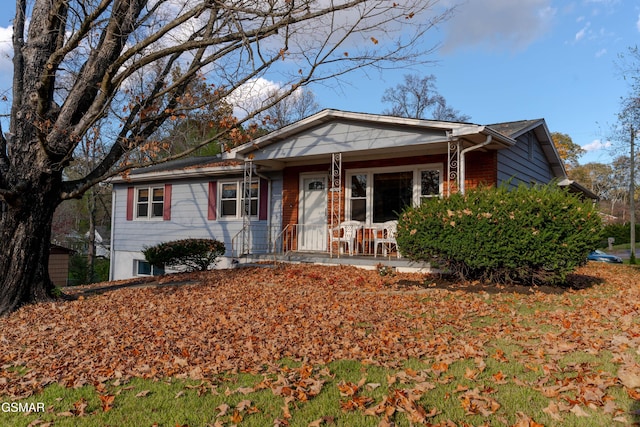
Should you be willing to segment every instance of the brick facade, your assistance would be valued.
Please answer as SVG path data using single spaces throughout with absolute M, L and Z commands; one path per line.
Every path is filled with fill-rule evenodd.
M 489 151 L 487 152 L 470 152 L 465 156 L 467 165 L 466 169 L 465 186 L 466 189 L 476 188 L 480 185 L 491 186 L 497 185 L 497 151 Z
M 301 173 L 316 172 L 325 172 L 329 175 L 330 164 L 329 160 L 324 164 L 290 167 L 283 169 L 283 204 L 282 209 L 283 227 L 289 224 L 298 224 L 299 185 Z M 483 185 L 493 186 L 497 184 L 497 155 L 495 151 L 486 152 L 472 152 L 466 155 L 467 164 L 465 184 L 467 189 Z M 410 166 L 426 164 L 442 164 L 443 168 L 444 189 L 449 185 L 446 179 L 447 155 L 440 155 L 420 156 L 362 161 L 343 162 L 343 177 L 348 170 L 357 169 L 375 169 L 398 166 Z M 342 198 L 340 218 L 344 219 L 345 202 Z M 345 194 L 344 187 L 345 183 L 343 178 L 341 195 Z

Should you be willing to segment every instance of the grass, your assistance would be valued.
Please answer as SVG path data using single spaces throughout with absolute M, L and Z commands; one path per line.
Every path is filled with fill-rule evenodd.
M 438 414 L 428 420 L 432 423 L 451 421 L 459 425 L 479 425 L 488 421 L 493 425 L 515 425 L 520 410 L 535 415 L 535 421 L 544 425 L 556 425 L 557 421 L 544 412 L 552 400 L 533 388 L 521 384 L 537 384 L 545 375 L 541 367 L 524 366 L 515 360 L 503 362 L 493 357 L 500 352 L 508 357 L 523 350 L 511 342 L 497 341 L 487 345 L 489 355 L 481 372 L 475 360 L 469 359 L 452 363 L 445 372 L 435 373 L 429 367 L 433 361 L 413 359 L 394 369 L 368 365 L 357 361 L 343 360 L 315 367 L 315 373 L 325 368 L 330 374 L 320 393 L 307 401 L 294 401 L 288 405 L 291 416 L 287 422 L 293 426 L 306 426 L 317 420 L 348 426 L 378 426 L 380 418 L 366 415 L 363 410 L 343 411 L 340 406 L 350 398 L 341 395 L 338 385 L 345 382 L 363 383 L 357 394 L 371 398 L 373 406 L 397 389 L 411 389 L 416 386 L 411 375 L 416 372 L 427 372 L 427 380 L 434 388 L 421 396 L 417 403 L 428 411 L 437 407 Z M 273 426 L 276 419 L 284 419 L 285 398 L 265 389 L 241 393 L 233 392 L 238 389 L 256 387 L 266 378 L 276 379 L 277 375 L 239 374 L 218 376 L 213 381 L 199 382 L 169 378 L 161 381 L 135 378 L 126 383 L 112 382 L 100 391 L 90 386 L 74 389 L 51 385 L 38 394 L 21 402 L 44 403 L 47 412 L 26 415 L 17 413 L 0 413 L 0 424 L 4 426 L 26 426 L 35 421 L 53 422 L 55 426 L 184 426 L 231 425 L 238 423 L 243 426 Z M 467 414 L 461 402 L 462 390 L 478 389 L 499 403 L 501 408 L 489 417 Z M 589 364 L 591 371 L 615 371 L 612 355 L 598 356 L 580 352 L 566 355 L 559 362 L 560 367 Z M 586 408 L 587 417 L 581 417 L 569 412 L 562 414 L 562 426 L 592 426 L 615 425 L 614 416 Z M 610 395 L 627 412 L 633 411 L 637 404 L 622 391 Z M 397 412 L 390 418 L 399 426 L 410 426 L 406 413 Z M 100 395 L 114 395 L 112 407 L 105 411 Z M 284 361 L 277 366 L 285 370 L 297 364 Z M 74 415 L 73 410 L 86 403 L 82 415 Z M 230 408 L 221 416 L 223 405 Z M 499 376 L 506 379 L 502 382 L 495 380 Z
M 354 360 L 343 358 L 326 362 L 311 362 L 305 358 L 283 358 L 243 372 L 227 371 L 207 374 L 203 380 L 188 379 L 186 374 L 157 378 L 115 377 L 78 388 L 63 387 L 54 382 L 18 403 L 44 404 L 45 412 L 25 414 L 0 409 L 0 426 L 30 426 L 51 423 L 55 426 L 284 426 L 379 426 L 444 425 L 549 426 L 612 426 L 639 423 L 640 392 L 623 387 L 618 377 L 621 365 L 640 367 L 640 355 L 636 352 L 640 334 L 640 324 L 635 315 L 640 306 L 640 298 L 630 283 L 638 274 L 627 267 L 596 265 L 586 272 L 605 272 L 613 284 L 598 284 L 586 289 L 550 295 L 505 293 L 488 295 L 439 290 L 427 296 L 420 294 L 403 298 L 367 289 L 362 294 L 352 290 L 346 300 L 338 295 L 335 304 L 343 300 L 351 310 L 354 299 L 372 304 L 384 297 L 398 305 L 380 304 L 387 310 L 384 317 L 363 317 L 351 311 L 333 331 L 336 335 L 346 329 L 359 330 L 367 339 L 396 337 L 404 347 L 412 335 L 422 336 L 434 350 L 429 356 L 391 358 L 377 364 L 375 356 Z M 26 380 L 39 368 L 22 359 L 20 363 L 0 365 L 0 387 L 2 391 L 2 372 L 15 381 Z M 406 322 L 405 336 L 381 335 L 378 322 L 393 316 L 396 322 Z M 274 304 L 276 315 L 289 316 L 298 309 L 302 320 L 289 317 L 291 323 L 304 321 L 314 303 L 305 302 L 286 313 Z M 172 290 L 165 289 L 144 294 L 155 305 L 171 297 Z M 116 298 L 95 297 L 106 308 Z M 28 346 L 14 350 L 16 355 L 30 350 Z M 1 395 L 0 401 L 6 404 L 12 401 Z M 144 321 L 140 317 L 135 325 L 140 328 Z M 69 316 L 73 310 L 59 310 Z M 373 416 L 374 408 L 383 408 Z M 428 327 L 418 329 L 423 321 Z

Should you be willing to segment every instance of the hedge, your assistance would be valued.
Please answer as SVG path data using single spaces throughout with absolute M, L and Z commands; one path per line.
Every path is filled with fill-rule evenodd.
M 497 188 L 479 188 L 468 191 L 465 195 L 455 194 L 447 198 L 427 200 L 418 207 L 407 209 L 401 216 L 398 227 L 397 241 L 402 254 L 412 260 L 435 262 L 449 272 L 467 280 L 475 279 L 497 283 L 552 284 L 565 281 L 567 274 L 586 263 L 587 254 L 597 246 L 601 238 L 602 225 L 600 217 L 591 202 L 584 201 L 553 184 L 528 187 L 524 185 L 511 189 L 504 185 Z
M 188 271 L 204 271 L 215 265 L 217 258 L 225 253 L 225 247 L 223 243 L 214 239 L 195 239 L 185 239 L 162 243 L 151 247 L 146 247 L 143 251 L 146 260 L 151 264 L 158 267 L 163 267 L 167 266 L 176 267 L 182 267 Z

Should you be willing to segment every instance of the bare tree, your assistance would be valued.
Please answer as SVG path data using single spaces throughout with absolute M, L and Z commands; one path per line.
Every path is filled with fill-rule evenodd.
M 392 105 L 391 108 L 382 113 L 400 117 L 426 119 L 430 118 L 436 120 L 465 122 L 470 120 L 469 116 L 462 114 L 457 110 L 448 105 L 444 97 L 438 93 L 436 86 L 436 77 L 433 75 L 422 76 L 415 74 L 406 74 L 404 78 L 403 82 L 391 88 L 386 89 L 381 100 Z
M 67 0 L 17 0 L 13 29 L 13 78 L 9 130 L 6 135 L 0 128 L 0 199 L 4 204 L 0 225 L 0 315 L 11 312 L 24 303 L 53 299 L 53 286 L 47 271 L 52 218 L 55 208 L 65 199 L 78 198 L 97 183 L 145 162 L 165 161 L 197 151 L 199 145 L 171 156 L 157 156 L 164 148 L 157 132 L 166 121 L 203 106 L 187 90 L 194 79 L 204 76 L 221 102 L 247 82 L 277 72 L 284 89 L 280 97 L 260 108 L 267 109 L 299 88 L 312 83 L 329 80 L 362 67 L 402 66 L 408 62 L 425 61 L 424 33 L 450 16 L 451 10 L 439 6 L 437 0 L 411 0 L 396 3 L 385 0 Z M 64 173 L 77 147 L 90 131 L 100 132 L 103 140 L 111 141 L 107 151 L 83 177 L 69 180 Z M 241 120 L 249 120 L 261 111 L 253 111 L 239 121 L 231 116 L 222 120 L 219 133 L 232 133 Z M 200 141 L 202 147 L 218 138 L 217 134 Z
M 261 115 L 263 127 L 268 130 L 275 130 L 283 127 L 300 120 L 319 111 L 320 107 L 316 100 L 315 95 L 312 90 L 305 88 L 300 88 L 268 109 Z M 281 97 L 281 90 L 277 89 L 272 91 L 268 94 L 267 101 L 272 99 Z
M 619 66 L 622 72 L 623 78 L 629 82 L 629 94 L 621 99 L 621 107 L 618 117 L 618 122 L 613 129 L 613 139 L 621 142 L 629 149 L 629 191 L 630 231 L 630 263 L 636 264 L 636 254 L 635 248 L 636 242 L 635 227 L 636 219 L 635 212 L 636 166 L 637 152 L 635 139 L 640 130 L 640 51 L 636 45 L 635 47 L 630 47 L 626 55 L 621 55 Z

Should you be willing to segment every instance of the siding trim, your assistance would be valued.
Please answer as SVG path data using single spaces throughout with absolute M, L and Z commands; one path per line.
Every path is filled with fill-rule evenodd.
M 268 207 L 269 203 L 268 198 L 268 182 L 266 179 L 260 178 L 259 183 L 259 210 L 258 214 L 259 220 L 267 220 L 268 216 Z
M 217 220 L 217 181 L 210 181 L 208 187 L 208 217 L 207 215 L 208 220 Z
M 165 184 L 164 189 L 164 193 L 163 216 L 163 220 L 171 220 L 171 210 L 172 188 L 172 184 Z
M 126 220 L 128 221 L 132 221 L 133 219 L 134 203 L 134 186 L 133 188 L 132 186 L 127 188 L 126 210 Z

